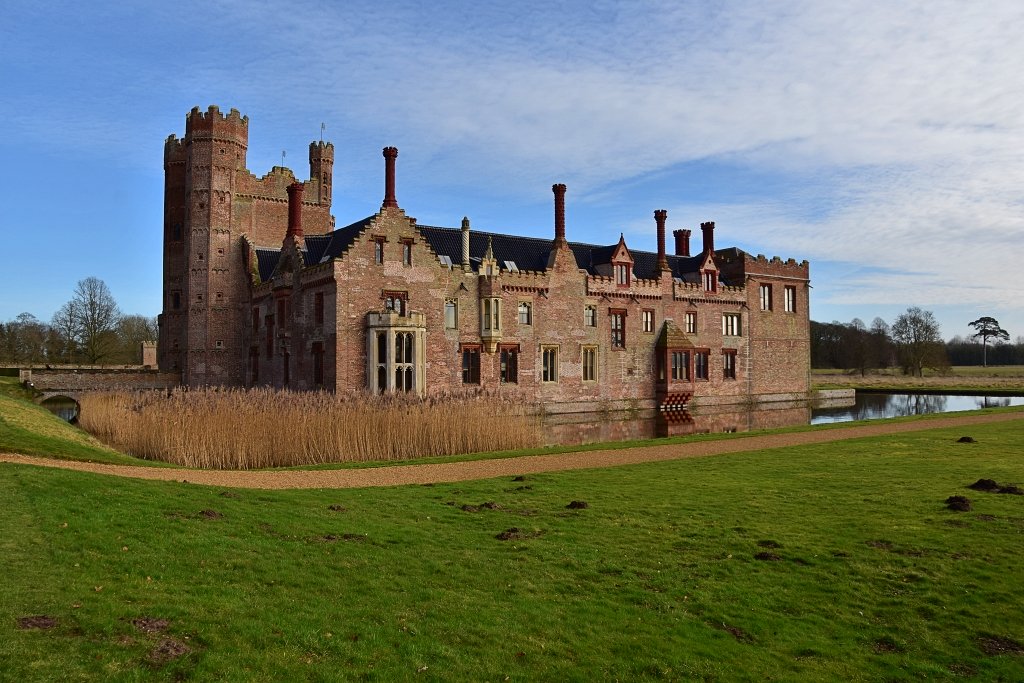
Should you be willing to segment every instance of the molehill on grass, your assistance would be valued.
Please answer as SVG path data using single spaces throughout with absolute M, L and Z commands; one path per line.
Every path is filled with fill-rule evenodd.
M 956 511 L 970 511 L 972 508 L 970 500 L 964 496 L 954 495 L 947 498 L 945 502 L 948 509 Z

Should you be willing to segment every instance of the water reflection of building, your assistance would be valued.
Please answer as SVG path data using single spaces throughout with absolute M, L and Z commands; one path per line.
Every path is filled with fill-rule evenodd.
M 732 406 L 717 409 L 707 408 L 692 412 L 688 410 L 666 416 L 665 412 L 652 410 L 606 413 L 580 413 L 547 416 L 544 421 L 545 441 L 550 444 L 570 445 L 614 441 L 635 440 L 706 433 L 736 433 L 809 424 L 811 416 L 811 404 L 806 401 L 759 404 L 756 408 Z

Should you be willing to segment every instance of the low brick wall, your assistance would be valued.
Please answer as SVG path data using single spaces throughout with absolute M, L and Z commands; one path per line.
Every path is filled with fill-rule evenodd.
M 62 391 L 71 392 L 121 390 L 160 389 L 174 388 L 180 385 L 180 374 L 162 372 L 146 369 L 42 369 L 22 370 L 21 375 L 22 381 L 30 381 L 36 390 L 42 392 Z

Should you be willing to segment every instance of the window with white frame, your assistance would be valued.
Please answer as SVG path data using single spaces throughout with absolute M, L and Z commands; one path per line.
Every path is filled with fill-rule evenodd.
M 796 286 L 786 286 L 784 290 L 785 300 L 785 312 L 791 313 L 796 311 Z
M 484 298 L 481 313 L 481 325 L 483 331 L 490 332 L 496 332 L 501 330 L 501 298 Z
M 654 329 L 654 311 L 649 309 L 642 310 L 642 330 L 646 333 L 653 333 Z
M 584 318 L 585 326 L 590 327 L 597 327 L 597 306 L 586 305 L 584 309 Z
M 772 310 L 772 284 L 762 284 L 759 286 L 760 308 L 763 311 L 768 311 Z
M 521 301 L 518 305 L 518 320 L 520 325 L 532 325 L 532 306 L 530 302 Z
M 615 264 L 614 266 L 615 280 L 617 285 L 623 286 L 629 284 L 629 264 Z
M 458 329 L 458 300 L 453 298 L 445 299 L 444 310 L 445 327 L 448 329 Z
M 741 329 L 741 315 L 736 313 L 724 313 L 722 316 L 722 332 L 723 336 L 740 336 L 742 332 Z
M 685 312 L 685 330 L 687 334 L 697 334 L 697 312 Z
M 712 292 L 717 291 L 717 274 L 713 271 L 703 271 L 703 287 L 705 291 Z

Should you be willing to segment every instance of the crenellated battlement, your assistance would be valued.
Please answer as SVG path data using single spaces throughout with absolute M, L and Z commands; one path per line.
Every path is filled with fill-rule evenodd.
M 334 159 L 334 145 L 330 142 L 318 141 L 310 142 L 309 150 L 310 160 L 311 162 L 317 159 Z
M 702 283 L 698 282 L 686 282 L 678 279 L 673 282 L 675 298 L 683 298 L 695 296 L 717 296 L 725 294 L 732 295 L 745 295 L 746 289 L 744 285 L 730 286 L 719 283 L 718 291 L 714 292 L 707 292 L 703 287 Z
M 548 288 L 550 278 L 549 273 L 542 271 L 536 271 L 524 270 L 512 271 L 505 269 L 500 270 L 501 282 L 503 289 L 528 288 Z
M 632 295 L 646 297 L 660 297 L 662 293 L 660 280 L 634 278 L 630 283 L 629 287 L 620 287 L 616 282 L 614 276 L 596 275 L 588 275 L 586 279 L 586 288 L 588 293 L 601 294 Z
M 187 161 L 187 147 L 185 141 L 179 138 L 174 134 L 170 134 L 165 141 L 164 156 L 164 162 L 165 166 L 170 163 L 183 163 Z
M 238 110 L 233 108 L 224 116 L 217 105 L 210 105 L 206 112 L 202 112 L 198 107 L 194 107 L 186 117 L 186 132 L 184 137 L 188 140 L 213 138 L 228 139 L 244 147 L 247 146 L 248 132 L 248 117 L 240 114 Z
M 776 275 L 805 278 L 809 277 L 809 263 L 806 259 L 798 263 L 795 259 L 791 258 L 784 261 L 781 257 L 775 256 L 769 258 L 762 254 L 755 256 L 746 254 L 746 263 L 748 274 L 754 274 L 761 273 L 767 275 Z

